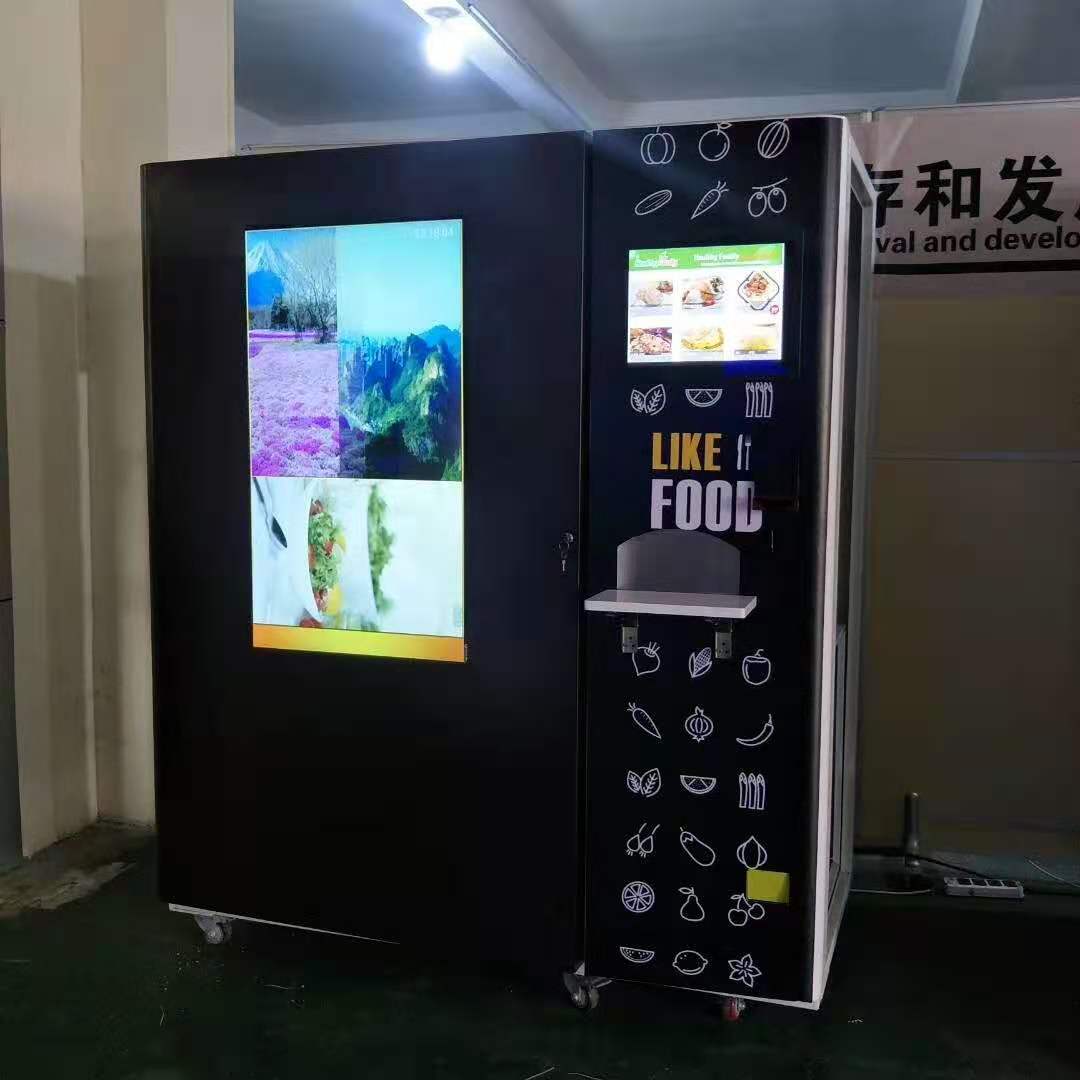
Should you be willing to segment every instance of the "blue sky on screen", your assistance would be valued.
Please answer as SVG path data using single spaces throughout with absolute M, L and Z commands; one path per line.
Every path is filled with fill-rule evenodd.
M 338 339 L 370 337 L 402 337 L 410 333 L 422 333 L 439 323 L 460 330 L 462 318 L 461 221 L 431 221 L 342 227 L 337 231 Z
M 282 254 L 291 254 L 295 247 L 303 244 L 320 235 L 332 235 L 336 231 L 333 227 L 313 228 L 298 228 L 259 230 L 251 231 L 246 234 L 247 249 L 249 254 L 260 242 L 268 242 Z

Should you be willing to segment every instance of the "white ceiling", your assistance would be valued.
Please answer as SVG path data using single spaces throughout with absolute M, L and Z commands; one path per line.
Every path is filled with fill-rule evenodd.
M 1075 0 L 984 0 L 960 96 L 962 102 L 1015 101 L 1080 96 L 1080 4 Z
M 236 99 L 239 106 L 275 123 L 293 125 L 395 120 L 418 117 L 470 114 L 512 109 L 516 104 L 484 75 L 469 65 L 450 79 L 429 69 L 421 50 L 427 27 L 401 0 L 235 0 Z
M 533 0 L 523 0 L 534 16 L 609 97 L 628 102 L 728 98 L 742 99 L 804 94 L 919 91 L 946 83 L 966 0 L 757 0 Z
M 236 0 L 238 142 L 258 145 L 398 141 L 579 127 L 596 128 L 808 112 L 852 112 L 882 108 L 1080 96 L 1080 0 L 723 0 L 440 0 L 463 11 L 455 23 L 466 39 L 471 63 L 449 77 L 429 71 L 421 53 L 428 7 L 438 0 Z

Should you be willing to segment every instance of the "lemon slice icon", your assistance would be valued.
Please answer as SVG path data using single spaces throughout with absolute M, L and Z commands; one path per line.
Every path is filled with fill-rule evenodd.
M 715 787 L 717 782 L 715 777 L 709 777 L 692 775 L 680 774 L 680 780 L 684 789 L 691 793 L 698 795 L 706 794 L 712 791 Z
M 689 388 L 685 390 L 685 396 L 690 403 L 700 408 L 709 407 L 716 404 L 722 397 L 722 388 Z

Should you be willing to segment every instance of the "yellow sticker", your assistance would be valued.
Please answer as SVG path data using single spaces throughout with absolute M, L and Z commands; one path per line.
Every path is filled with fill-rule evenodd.
M 754 900 L 764 902 L 788 904 L 789 900 L 790 884 L 789 873 L 757 869 L 748 869 L 746 875 L 746 896 L 748 900 Z

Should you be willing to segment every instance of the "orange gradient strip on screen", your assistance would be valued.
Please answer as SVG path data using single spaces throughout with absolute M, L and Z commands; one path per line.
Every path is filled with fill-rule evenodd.
M 465 641 L 461 638 L 322 628 L 253 624 L 253 645 L 258 648 L 371 656 L 457 662 L 465 662 Z

